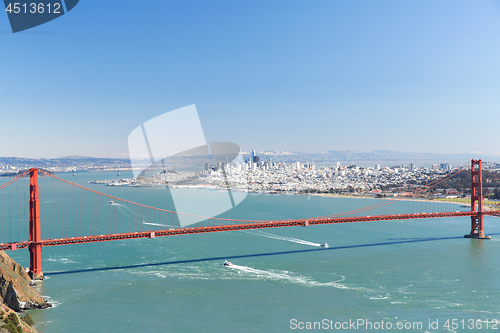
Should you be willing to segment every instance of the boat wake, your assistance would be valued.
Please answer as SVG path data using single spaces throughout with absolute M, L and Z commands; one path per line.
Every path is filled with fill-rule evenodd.
M 143 221 L 143 224 L 156 226 L 169 227 L 169 225 L 162 224 L 156 223 L 152 223 Z
M 379 298 L 389 296 L 385 294 L 383 290 L 371 290 L 362 286 L 350 285 L 345 283 L 346 278 L 342 275 L 333 273 L 328 274 L 337 280 L 326 282 L 321 282 L 316 280 L 311 277 L 284 270 L 261 270 L 246 266 L 234 264 L 230 266 L 222 266 L 219 262 L 209 267 L 190 265 L 173 265 L 160 270 L 156 269 L 152 270 L 148 269 L 128 270 L 132 274 L 154 276 L 158 278 L 173 278 L 195 280 L 241 280 L 272 281 L 297 284 L 306 287 L 328 287 L 345 290 L 351 290 L 359 292 L 367 297 L 375 297 Z
M 130 270 L 131 274 L 143 274 L 153 276 L 160 278 L 176 278 L 185 279 L 208 280 L 253 280 L 276 281 L 280 281 L 302 285 L 308 287 L 333 287 L 339 289 L 351 289 L 364 291 L 364 288 L 350 287 L 339 282 L 345 281 L 345 277 L 341 275 L 336 275 L 340 278 L 338 280 L 324 283 L 315 280 L 309 277 L 298 275 L 287 271 L 265 270 L 261 270 L 245 266 L 233 264 L 230 266 L 221 267 L 219 262 L 216 268 L 208 270 L 204 268 L 195 266 L 178 266 L 174 269 L 139 271 Z
M 292 242 L 305 245 L 321 247 L 323 245 L 320 243 L 316 243 L 304 240 L 293 238 L 282 236 L 280 236 L 265 232 L 262 231 L 250 232 L 247 231 L 247 233 L 255 235 L 269 238 L 274 239 Z
M 112 201 L 111 200 L 108 204 L 113 206 L 117 206 L 127 208 L 128 210 L 128 207 L 122 204 L 116 203 Z
M 344 276 L 339 276 L 341 277 L 338 281 L 324 282 L 320 282 L 316 281 L 312 278 L 294 274 L 287 271 L 261 270 L 245 266 L 233 264 L 232 266 L 226 266 L 230 269 L 236 270 L 246 278 L 254 278 L 268 280 L 282 280 L 293 283 L 300 284 L 308 286 L 329 286 L 334 287 L 340 289 L 355 289 L 357 288 L 352 288 L 345 285 L 339 282 L 346 280 Z
M 136 213 L 126 206 L 122 204 L 111 201 L 109 201 L 108 205 L 114 206 L 118 208 L 122 214 L 123 213 L 125 216 L 129 217 L 129 216 L 125 210 L 134 214 L 138 216 L 142 216 L 141 215 Z

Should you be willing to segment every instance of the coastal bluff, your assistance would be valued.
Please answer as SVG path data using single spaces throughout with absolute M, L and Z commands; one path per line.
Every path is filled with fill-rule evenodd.
M 31 287 L 31 279 L 23 267 L 18 264 L 7 255 L 4 251 L 0 251 L 0 301 L 14 311 L 19 312 L 30 309 L 43 309 L 51 306 Z
M 21 317 L 17 314 L 11 309 L 5 305 L 0 303 L 0 333 L 38 333 L 38 331 L 32 326 L 33 324 L 32 320 L 26 320 L 26 317 Z

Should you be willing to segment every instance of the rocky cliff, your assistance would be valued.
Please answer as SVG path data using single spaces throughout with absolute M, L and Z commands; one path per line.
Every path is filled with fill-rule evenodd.
M 18 264 L 7 255 L 4 251 L 0 251 L 0 301 L 7 306 L 16 312 L 20 312 L 27 309 L 43 309 L 51 306 L 31 287 L 31 280 L 25 269 Z
M 32 319 L 28 316 L 24 317 L 20 317 L 11 309 L 5 305 L 0 303 L 0 333 L 38 333 L 38 331 L 30 325 L 33 325 Z

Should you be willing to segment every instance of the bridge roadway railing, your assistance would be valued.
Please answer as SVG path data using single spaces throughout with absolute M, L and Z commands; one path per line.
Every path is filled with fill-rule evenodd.
M 386 215 L 364 216 L 360 217 L 324 218 L 303 219 L 270 221 L 258 221 L 245 223 L 213 226 L 171 229 L 163 230 L 122 233 L 77 237 L 41 240 L 42 246 L 52 246 L 77 244 L 118 240 L 145 238 L 152 238 L 164 236 L 185 235 L 202 233 L 232 231 L 254 229 L 300 226 L 327 224 L 349 223 L 362 222 L 413 219 L 452 217 L 462 216 L 469 217 L 477 214 L 477 213 L 468 211 L 469 212 L 455 212 L 425 213 Z M 27 248 L 31 242 L 28 241 L 12 244 L 0 244 L 0 250 L 11 250 L 13 245 L 17 248 Z M 483 212 L 484 215 L 500 216 L 500 212 L 497 211 Z

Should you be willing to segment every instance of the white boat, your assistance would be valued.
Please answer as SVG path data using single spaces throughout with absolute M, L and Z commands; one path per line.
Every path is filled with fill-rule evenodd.
M 233 266 L 233 263 L 232 263 L 228 261 L 226 259 L 222 265 L 227 267 L 232 266 Z
M 326 242 L 325 243 L 321 243 L 320 246 L 326 248 L 330 247 L 329 246 Z
M 112 201 L 111 199 L 108 203 L 109 205 L 113 205 L 114 203 L 113 199 Z

